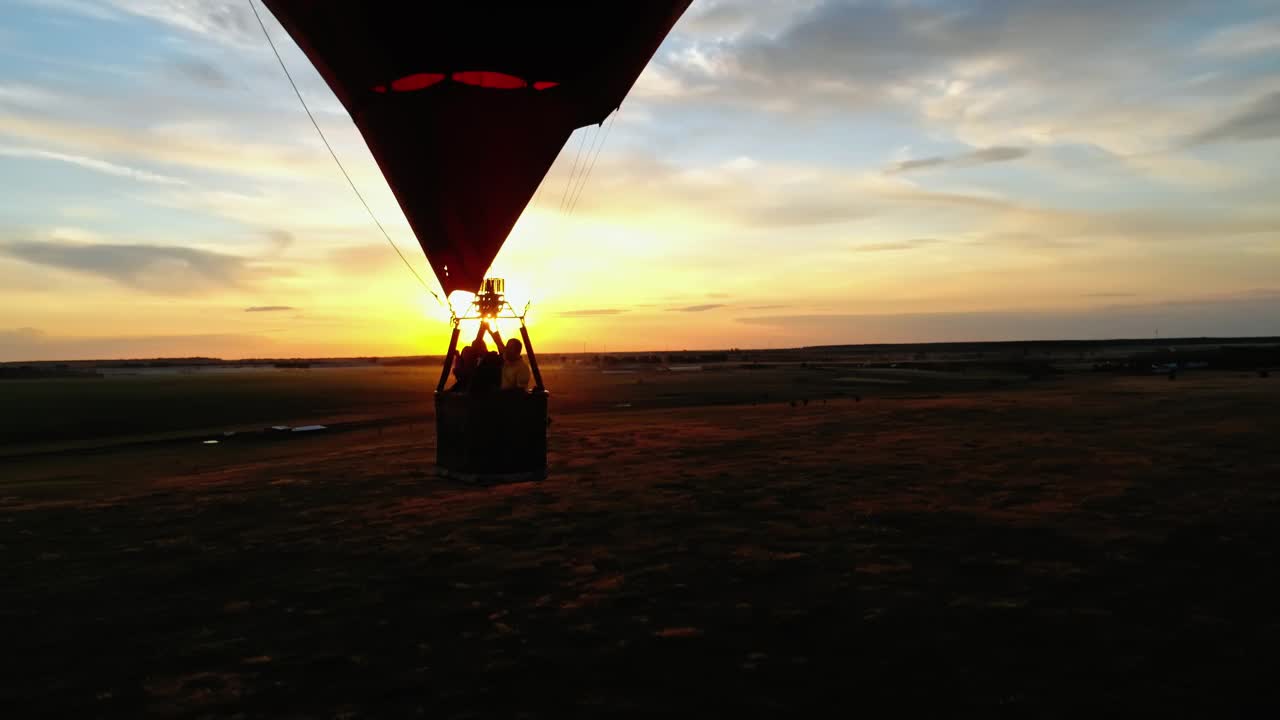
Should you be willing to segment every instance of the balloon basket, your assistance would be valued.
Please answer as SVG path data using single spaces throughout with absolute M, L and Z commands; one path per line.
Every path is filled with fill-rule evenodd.
M 437 391 L 435 398 L 436 422 L 436 461 L 438 476 L 479 484 L 494 484 L 543 480 L 547 473 L 548 393 L 543 389 L 530 393 L 497 391 L 481 395 Z
M 436 427 L 436 465 L 439 476 L 486 484 L 540 480 L 546 477 L 548 414 L 548 396 L 525 321 L 525 314 L 516 312 L 503 296 L 504 282 L 500 279 L 488 278 L 462 317 L 454 315 L 452 335 L 435 393 Z M 520 321 L 519 331 L 535 385 L 532 391 L 496 389 L 480 393 L 445 390 L 452 368 L 460 356 L 458 347 L 462 320 L 479 320 L 476 341 L 489 334 L 500 350 L 505 344 L 496 327 L 496 318 L 512 318 Z

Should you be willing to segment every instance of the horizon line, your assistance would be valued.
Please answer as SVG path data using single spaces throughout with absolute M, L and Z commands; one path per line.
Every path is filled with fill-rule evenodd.
M 1261 342 L 1280 343 L 1280 336 L 1216 336 L 1203 335 L 1160 338 L 1115 337 L 1111 338 L 1069 338 L 1013 340 L 891 342 L 885 343 L 844 343 L 782 347 L 728 348 L 689 348 L 677 350 L 642 350 L 603 352 L 599 351 L 573 352 L 548 351 L 539 355 L 575 356 L 666 355 L 683 353 L 774 352 L 937 347 L 1011 346 L 1036 345 L 1103 345 L 1124 343 L 1146 345 L 1185 344 L 1207 344 L 1213 342 Z M 347 361 L 443 359 L 446 355 L 422 354 L 414 355 L 290 356 L 225 358 L 213 356 L 175 356 L 69 359 L 10 360 L 0 362 L 0 366 L 14 365 L 60 363 L 71 364 L 142 362 L 214 362 L 223 364 L 313 361 Z

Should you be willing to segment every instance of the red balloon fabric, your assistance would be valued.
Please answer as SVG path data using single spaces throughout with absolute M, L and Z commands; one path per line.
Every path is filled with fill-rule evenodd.
M 509 233 L 574 129 L 601 122 L 619 105 L 691 0 L 629 0 L 606 3 L 584 2 L 510 4 L 474 2 L 411 3 L 406 0 L 263 0 L 323 77 L 354 120 L 404 212 L 446 294 L 455 290 L 476 291 Z

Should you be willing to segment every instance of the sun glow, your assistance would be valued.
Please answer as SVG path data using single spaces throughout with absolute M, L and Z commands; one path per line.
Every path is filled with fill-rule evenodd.
M 431 319 L 447 324 L 455 317 L 459 318 L 459 347 L 469 344 L 480 334 L 482 321 L 474 318 L 476 309 L 472 304 L 477 296 L 473 292 L 456 291 L 449 296 L 447 307 L 430 298 L 423 304 L 424 314 Z M 528 291 L 518 280 L 514 285 L 507 281 L 504 295 L 511 308 L 503 313 L 524 316 L 525 324 L 535 336 L 545 332 L 549 329 L 542 325 L 534 326 L 532 307 Z M 519 317 L 500 316 L 486 321 L 491 329 L 500 335 L 504 344 L 507 340 L 521 338 L 521 321 Z M 497 349 L 492 334 L 486 331 L 481 335 L 489 349 Z M 435 349 L 428 349 L 429 354 Z M 449 315 L 451 309 L 454 316 Z M 469 316 L 473 319 L 463 319 Z

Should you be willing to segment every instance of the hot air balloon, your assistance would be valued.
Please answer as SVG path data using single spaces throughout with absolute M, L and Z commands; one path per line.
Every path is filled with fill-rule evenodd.
M 486 283 L 485 273 L 565 143 L 576 129 L 603 122 L 619 105 L 691 0 L 624 0 L 619 2 L 507 3 L 444 1 L 427 3 L 390 0 L 262 0 L 323 77 L 353 119 L 401 207 L 446 295 L 458 290 L 476 292 L 481 337 L 489 319 L 506 307 L 499 281 Z M 546 391 L 522 320 L 521 329 L 536 385 L 527 410 L 458 403 L 442 392 L 457 353 L 457 319 L 437 391 L 437 460 L 442 469 L 523 470 L 540 461 L 545 473 Z M 516 417 L 504 441 L 513 451 L 493 453 L 494 438 L 503 436 L 502 428 L 485 432 L 484 423 L 499 423 L 499 417 Z

